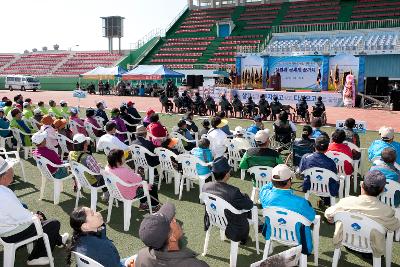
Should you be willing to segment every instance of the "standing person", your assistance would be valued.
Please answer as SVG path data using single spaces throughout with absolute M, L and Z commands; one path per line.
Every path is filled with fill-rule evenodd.
M 142 182 L 142 177 L 141 177 L 125 164 L 124 151 L 112 149 L 107 157 L 108 166 L 106 166 L 106 170 L 120 178 L 123 182 L 130 184 L 136 184 Z M 121 193 L 124 198 L 132 200 L 136 198 L 142 197 L 144 193 L 142 185 L 139 185 L 127 187 L 117 184 L 117 186 Z M 157 212 L 161 206 L 158 199 L 158 189 L 157 185 L 152 184 L 148 184 L 148 188 L 151 199 L 152 211 Z M 141 210 L 149 210 L 149 207 L 147 203 L 147 198 L 141 198 L 139 208 Z
M 103 110 L 105 110 L 105 106 L 103 101 L 100 101 L 99 103 L 98 101 L 96 105 L 97 109 L 95 113 L 95 116 L 100 117 L 103 119 L 103 125 L 107 125 L 106 124 L 109 120 L 107 115 L 105 111 Z
M 46 146 L 50 149 L 58 153 L 58 147 L 57 149 L 58 144 L 57 133 L 55 129 L 53 127 L 54 120 L 51 116 L 47 115 L 45 115 L 42 119 L 41 121 L 42 125 L 40 129 L 40 131 L 48 133 L 47 134 Z
M 259 108 L 259 112 L 262 117 L 263 120 L 266 120 L 271 113 L 270 106 L 268 102 L 265 98 L 265 96 L 263 93 L 260 97 L 259 103 L 258 104 Z
M 228 163 L 227 159 L 223 157 L 219 157 L 213 161 L 212 170 L 216 182 L 209 182 L 204 184 L 202 192 L 215 195 L 223 199 L 229 203 L 235 208 L 239 210 L 248 210 L 252 209 L 254 204 L 251 200 L 248 195 L 244 194 L 236 187 L 227 183 L 230 178 L 230 174 L 231 168 Z M 239 215 L 231 213 L 230 211 L 226 211 L 225 213 L 227 220 L 227 226 L 225 232 L 226 237 L 235 242 L 241 242 L 242 245 L 247 243 L 249 232 L 249 228 L 248 217 L 252 215 L 248 213 L 239 214 Z M 209 226 L 209 221 L 208 214 L 205 212 L 204 224 L 205 222 L 205 230 L 207 230 Z
M 1 212 L 0 221 L 0 234 L 4 242 L 11 243 L 17 243 L 37 235 L 35 224 L 23 224 L 32 220 L 32 216 L 36 216 L 40 219 L 43 231 L 48 237 L 51 250 L 53 250 L 57 244 L 57 246 L 64 246 L 68 239 L 69 235 L 67 232 L 60 236 L 60 222 L 57 220 L 46 220 L 39 212 L 35 215 L 23 206 L 13 191 L 8 188 L 13 181 L 14 173 L 12 165 L 0 157 L 0 208 Z M 43 265 L 48 265 L 50 262 L 43 239 L 42 238 L 33 243 L 33 249 L 28 257 L 27 266 Z
M 400 223 L 395 214 L 395 210 L 388 205 L 380 201 L 378 197 L 384 190 L 386 183 L 385 176 L 379 171 L 375 170 L 367 173 L 364 177 L 364 181 L 361 184 L 361 195 L 357 196 L 351 196 L 340 199 L 337 204 L 325 210 L 325 216 L 329 223 L 334 223 L 334 215 L 343 211 L 358 213 L 370 218 L 371 219 L 380 224 L 386 229 L 390 231 L 397 231 L 400 227 Z M 385 245 L 385 235 L 377 231 L 371 231 L 371 246 L 373 253 L 373 257 L 380 257 L 384 255 Z M 333 239 L 333 245 L 336 247 L 340 246 L 343 238 L 342 222 L 336 221 Z
M 262 187 L 259 193 L 259 198 L 263 208 L 274 207 L 280 207 L 291 211 L 303 216 L 310 221 L 314 221 L 316 213 L 309 202 L 302 197 L 296 195 L 291 187 L 292 187 L 292 179 L 294 178 L 294 174 L 289 167 L 283 164 L 280 164 L 273 168 L 271 179 L 272 181 Z M 296 229 L 296 235 L 299 241 L 299 245 L 302 245 L 302 253 L 307 255 L 311 254 L 313 247 L 311 231 L 310 227 L 299 226 Z M 264 237 L 269 238 L 268 234 L 272 230 L 268 219 L 266 218 L 263 230 Z
M 113 108 L 111 112 L 111 121 L 115 122 L 118 131 L 121 132 L 127 132 L 127 128 L 123 120 L 121 119 L 120 114 L 120 110 L 117 108 Z M 116 133 L 115 136 L 122 142 L 126 142 L 127 138 L 126 134 Z
M 139 236 L 146 247 L 141 249 L 138 253 L 138 256 L 134 263 L 134 266 L 159 267 L 159 266 L 188 267 L 208 267 L 208 264 L 203 261 L 196 259 L 196 253 L 187 248 L 182 248 L 180 240 L 181 241 L 184 235 L 182 228 L 176 218 L 176 212 L 174 204 L 168 202 L 163 205 L 158 212 L 145 216 L 140 225 L 139 232 Z
M 347 118 L 345 122 L 345 126 L 343 130 L 345 131 L 346 137 L 345 141 L 347 141 L 354 144 L 358 147 L 360 147 L 360 138 L 358 134 L 354 132 L 354 128 L 356 123 L 354 119 L 352 118 Z
M 166 89 L 166 93 L 168 98 L 173 96 L 174 90 L 175 85 L 173 83 L 171 79 L 168 79 Z
M 210 148 L 212 152 L 213 156 L 213 158 L 223 157 L 225 153 L 226 149 L 225 142 L 226 144 L 227 134 L 218 127 L 221 123 L 221 118 L 219 117 L 213 117 L 211 121 L 211 124 L 212 128 L 208 133 L 208 138 L 210 142 Z

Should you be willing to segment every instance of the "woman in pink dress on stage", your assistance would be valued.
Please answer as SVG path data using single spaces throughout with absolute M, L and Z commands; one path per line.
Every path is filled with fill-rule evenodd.
M 346 81 L 344 85 L 343 94 L 343 102 L 345 107 L 354 107 L 355 105 L 355 96 L 356 94 L 355 89 L 355 85 L 354 76 L 351 71 L 346 77 Z

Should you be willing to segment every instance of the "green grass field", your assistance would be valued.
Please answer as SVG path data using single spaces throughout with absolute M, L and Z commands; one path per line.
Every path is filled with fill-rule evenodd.
M 69 224 L 69 213 L 73 210 L 75 203 L 75 195 L 72 189 L 72 181 L 67 181 L 64 185 L 64 191 L 61 196 L 59 205 L 53 205 L 53 187 L 52 183 L 47 182 L 44 200 L 39 201 L 39 194 L 41 177 L 34 161 L 31 159 L 24 162 L 28 182 L 24 183 L 19 176 L 21 172 L 18 165 L 15 169 L 15 183 L 11 185 L 11 189 L 15 192 L 22 202 L 26 203 L 31 211 L 39 210 L 44 212 L 48 218 L 55 218 L 61 221 L 62 227 L 61 231 L 72 233 Z M 177 210 L 176 217 L 182 222 L 185 235 L 183 242 L 186 246 L 200 254 L 202 251 L 205 234 L 203 226 L 204 207 L 198 203 L 198 186 L 188 192 L 184 191 L 182 201 L 178 201 L 174 193 L 173 184 L 163 184 L 160 191 L 160 199 L 163 203 L 169 201 L 175 203 Z M 121 204 L 118 209 L 114 206 L 111 220 L 108 226 L 108 237 L 113 241 L 119 252 L 121 257 L 125 257 L 135 254 L 143 245 L 138 236 L 138 229 L 145 212 L 139 212 L 137 203 L 132 209 L 132 218 L 129 232 L 123 232 L 123 210 Z M 219 240 L 219 232 L 215 229 L 211 236 L 207 257 L 198 256 L 212 266 L 229 266 L 229 260 L 230 246 L 228 241 L 223 242 Z M 319 266 L 331 266 L 333 251 L 332 238 L 334 226 L 330 225 L 323 219 L 321 222 L 319 252 Z M 264 238 L 259 234 L 261 252 L 258 256 L 256 252 L 253 232 L 250 233 L 252 241 L 245 246 L 240 246 L 238 255 L 237 266 L 243 267 L 261 259 L 264 246 Z M 367 261 L 354 254 L 348 253 L 344 249 L 338 266 L 366 266 L 371 265 L 373 261 Z M 229 182 L 238 187 L 245 193 L 250 194 L 253 186 L 248 176 L 245 181 L 240 181 L 240 173 L 234 173 Z M 55 266 L 66 266 L 65 261 L 66 253 L 64 249 L 56 248 L 53 253 L 55 260 Z M 176 115 L 161 115 L 161 121 L 170 129 L 181 118 Z M 17 253 L 15 266 L 21 267 L 26 266 L 27 252 L 23 247 Z M 400 266 L 400 247 L 398 243 L 394 243 L 393 252 L 392 266 Z M 369 143 L 378 137 L 377 132 L 369 132 L 361 137 L 363 147 L 368 147 Z M 245 127 L 252 123 L 248 121 L 230 119 L 230 125 L 231 129 L 238 125 Z M 85 191 L 80 201 L 80 205 L 90 206 L 90 192 Z M 97 210 L 101 212 L 105 219 L 107 215 L 107 204 L 99 200 Z M 94 154 L 103 167 L 106 162 L 104 154 Z M 300 181 L 295 181 L 294 188 L 300 196 L 299 188 Z M 314 207 L 317 207 L 315 197 L 311 197 L 311 201 Z M 313 266 L 313 256 L 309 256 L 309 265 Z M 318 214 L 323 217 L 323 211 L 316 208 Z M 285 247 L 278 247 L 276 251 L 283 250 Z M 271 128 L 270 123 L 266 123 L 267 128 Z M 0 252 L 0 262 L 4 255 Z M 334 129 L 326 128 L 329 133 Z

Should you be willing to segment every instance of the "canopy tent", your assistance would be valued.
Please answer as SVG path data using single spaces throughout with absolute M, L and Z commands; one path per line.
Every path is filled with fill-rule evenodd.
M 122 75 L 123 74 L 127 72 L 126 70 L 119 66 L 115 66 L 117 67 L 108 67 L 110 68 L 102 67 L 97 67 L 94 69 L 90 71 L 80 75 L 81 77 L 85 79 L 104 80 L 109 80 L 114 79 L 117 77 L 121 77 Z
M 181 73 L 177 72 L 174 71 L 168 68 L 163 65 L 139 65 L 134 69 L 122 75 L 122 79 L 125 80 L 161 80 L 167 78 L 183 78 L 185 75 Z

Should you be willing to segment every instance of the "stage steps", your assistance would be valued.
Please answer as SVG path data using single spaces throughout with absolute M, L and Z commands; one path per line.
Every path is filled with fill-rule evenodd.
M 280 25 L 282 21 L 285 17 L 289 9 L 290 3 L 291 2 L 284 2 L 286 3 L 282 3 L 281 8 L 276 18 L 273 22 L 273 25 L 276 26 Z
M 214 53 L 218 51 L 217 50 L 220 45 L 220 43 L 225 39 L 223 38 L 217 38 L 206 48 L 208 49 L 204 51 L 203 55 L 199 58 L 198 63 L 201 64 L 213 64 L 207 61 L 209 60 L 209 59 L 214 57 Z

